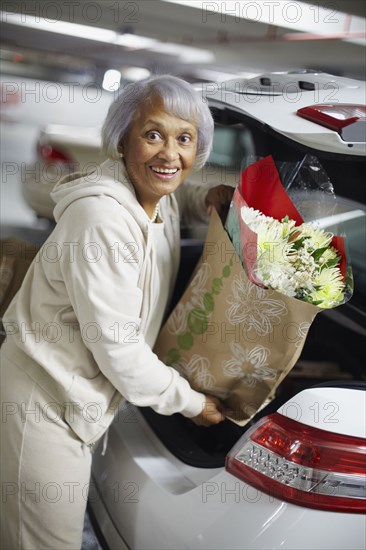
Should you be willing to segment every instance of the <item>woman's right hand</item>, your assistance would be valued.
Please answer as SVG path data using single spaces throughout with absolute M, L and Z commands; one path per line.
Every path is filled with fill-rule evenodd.
M 221 402 L 216 397 L 209 395 L 205 395 L 205 402 L 202 408 L 201 413 L 196 416 L 191 418 L 194 423 L 199 426 L 206 426 L 206 427 L 217 424 L 226 419 L 224 418 L 229 412 Z

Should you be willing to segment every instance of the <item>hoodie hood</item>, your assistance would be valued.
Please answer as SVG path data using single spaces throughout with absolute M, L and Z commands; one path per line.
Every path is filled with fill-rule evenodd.
M 106 195 L 116 200 L 122 205 L 128 207 L 128 210 L 139 220 L 145 224 L 147 220 L 147 216 L 144 210 L 138 202 L 134 188 L 129 178 L 123 161 L 119 160 L 107 160 L 86 174 L 78 173 L 74 173 L 66 176 L 57 182 L 51 193 L 51 198 L 56 204 L 53 213 L 57 223 L 60 218 L 69 205 L 75 201 L 85 197 Z

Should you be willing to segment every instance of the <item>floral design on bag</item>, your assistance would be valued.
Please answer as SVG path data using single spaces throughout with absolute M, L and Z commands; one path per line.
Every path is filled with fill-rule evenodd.
M 206 287 L 208 278 L 211 271 L 211 266 L 206 262 L 201 265 L 199 270 L 193 278 L 191 283 L 192 295 L 191 300 L 186 302 L 185 304 L 179 303 L 170 316 L 168 320 L 167 325 L 170 334 L 175 335 L 179 335 L 186 331 L 188 318 L 187 313 L 195 307 L 199 309 L 204 309 L 204 296 L 206 295 L 207 291 Z
M 297 340 L 295 344 L 296 348 L 297 347 L 303 344 L 303 342 L 305 339 L 310 328 L 312 323 L 306 322 L 301 322 L 297 327 Z
M 223 371 L 226 376 L 235 378 L 241 380 L 241 382 L 250 387 L 254 387 L 259 380 L 275 380 L 277 371 L 268 367 L 268 359 L 270 354 L 270 350 L 262 346 L 258 345 L 251 349 L 245 348 L 235 342 L 231 342 L 230 347 L 233 355 L 231 359 L 223 362 Z
M 210 371 L 210 360 L 206 357 L 195 354 L 188 360 L 183 357 L 175 366 L 180 373 L 186 377 L 188 376 L 190 381 L 196 386 L 201 388 L 204 390 L 209 390 L 213 388 L 216 382 L 216 379 Z
M 280 324 L 281 318 L 287 314 L 287 309 L 285 303 L 281 300 L 277 300 L 270 297 L 275 293 L 259 287 L 250 282 L 244 273 L 241 273 L 239 277 L 234 278 L 231 285 L 232 293 L 227 299 L 230 306 L 226 311 L 226 316 L 230 323 L 234 325 L 243 323 L 247 325 L 249 330 L 253 329 L 258 336 L 264 336 L 272 332 L 274 325 Z
M 192 307 L 204 308 L 204 297 L 207 291 L 206 287 L 208 279 L 211 273 L 211 266 L 207 262 L 203 262 L 199 270 L 192 280 L 191 287 L 192 293 L 191 302 L 186 305 Z
M 171 314 L 168 320 L 167 325 L 168 330 L 170 334 L 174 335 L 178 335 L 186 330 L 186 321 L 187 323 L 186 314 L 186 304 L 178 303 L 174 310 Z
M 181 350 L 189 350 L 193 347 L 195 337 L 200 336 L 206 333 L 209 325 L 209 319 L 215 307 L 215 296 L 222 292 L 224 285 L 224 280 L 230 278 L 233 262 L 233 258 L 231 258 L 228 265 L 223 266 L 221 277 L 214 277 L 212 281 L 210 290 L 205 288 L 211 271 L 211 267 L 207 262 L 203 262 L 199 270 L 193 279 L 191 283 L 193 298 L 180 308 L 176 308 L 177 313 L 174 311 L 167 323 L 169 332 L 177 336 L 177 346 L 168 350 L 165 361 L 168 365 L 175 366 L 181 361 Z

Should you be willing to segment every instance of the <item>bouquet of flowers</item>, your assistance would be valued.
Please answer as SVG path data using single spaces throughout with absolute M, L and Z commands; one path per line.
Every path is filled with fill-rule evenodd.
M 196 390 L 218 396 L 233 412 L 231 419 L 244 424 L 272 398 L 276 389 L 298 360 L 313 320 L 322 309 L 335 307 L 347 301 L 352 296 L 352 272 L 346 260 L 344 240 L 321 228 L 322 220 L 331 221 L 338 217 L 332 215 L 335 199 L 329 179 L 315 157 L 308 157 L 293 166 L 287 163 L 280 166 L 282 181 L 276 165 L 270 156 L 246 166 L 234 195 L 224 228 L 216 211 L 212 213 L 203 253 L 190 283 L 160 332 L 155 348 L 157 355 L 165 362 L 180 371 Z
M 225 227 L 251 280 L 258 285 L 278 291 L 283 294 L 309 303 L 324 309 L 339 306 L 351 297 L 353 289 L 352 275 L 350 265 L 346 275 L 346 257 L 343 238 L 323 229 L 319 223 L 326 217 L 328 224 L 335 205 L 335 198 L 332 186 L 320 164 L 315 157 L 306 156 L 301 163 L 296 164 L 297 172 L 287 184 L 287 191 L 292 191 L 300 204 L 308 201 L 311 194 L 311 211 L 317 203 L 317 216 L 310 222 L 305 222 L 291 200 L 289 193 L 285 192 L 274 163 L 271 157 L 262 160 L 262 166 L 258 163 L 252 164 L 242 175 L 242 180 L 235 192 Z M 309 191 L 309 181 L 304 181 L 300 170 L 310 167 L 317 169 L 323 189 L 317 181 Z M 270 173 L 270 186 L 262 173 L 258 173 L 258 165 L 267 169 L 272 166 Z M 262 211 L 247 204 L 258 204 L 258 200 L 262 205 Z M 250 168 L 256 168 L 255 178 L 251 177 Z M 270 189 L 259 189 L 264 185 Z M 275 210 L 275 216 L 270 215 Z
M 337 249 L 331 245 L 333 234 L 318 228 L 314 225 L 304 223 L 299 226 L 287 216 L 279 221 L 247 206 L 242 206 L 241 211 L 241 217 L 248 227 L 257 234 L 257 261 L 256 276 L 267 287 L 323 308 L 329 308 L 339 305 L 344 301 L 345 287 L 344 279 L 339 266 L 341 257 Z

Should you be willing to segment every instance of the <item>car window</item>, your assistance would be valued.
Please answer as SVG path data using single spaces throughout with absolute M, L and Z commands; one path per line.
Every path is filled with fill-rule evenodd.
M 213 145 L 208 161 L 208 164 L 222 166 L 240 171 L 241 162 L 243 157 L 254 154 L 254 146 L 251 133 L 244 125 L 240 124 L 239 125 L 227 126 L 216 125 L 214 134 Z

